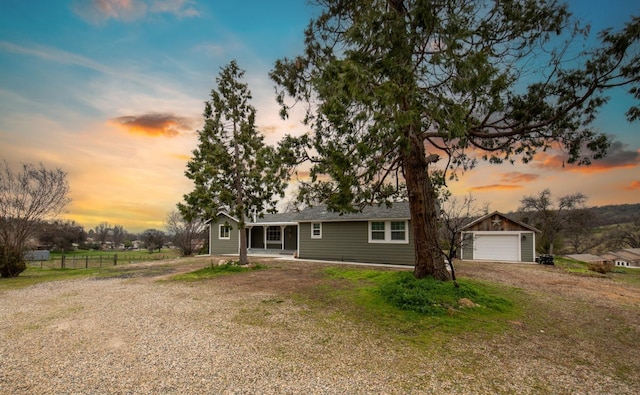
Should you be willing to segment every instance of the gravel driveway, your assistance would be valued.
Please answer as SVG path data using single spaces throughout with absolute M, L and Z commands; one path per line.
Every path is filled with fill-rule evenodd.
M 593 371 L 588 348 L 583 366 L 564 365 L 555 358 L 546 358 L 537 347 L 536 337 L 544 335 L 536 328 L 525 328 L 528 323 L 514 323 L 515 332 L 454 338 L 424 351 L 416 352 L 410 341 L 389 340 L 369 332 L 366 325 L 357 324 L 336 312 L 318 313 L 316 308 L 292 296 L 293 291 L 319 283 L 320 275 L 313 269 L 322 265 L 283 261 L 273 269 L 191 283 L 158 281 L 154 278 L 134 278 L 90 279 L 44 283 L 23 289 L 0 292 L 0 393 L 7 394 L 416 394 L 468 393 L 473 394 L 514 393 L 636 394 L 638 381 L 621 381 L 610 375 Z M 639 318 L 636 306 L 629 308 L 631 319 Z M 474 269 L 461 267 L 460 274 L 473 274 Z M 511 350 L 505 349 L 504 344 L 517 345 Z M 550 337 L 551 344 L 561 340 Z

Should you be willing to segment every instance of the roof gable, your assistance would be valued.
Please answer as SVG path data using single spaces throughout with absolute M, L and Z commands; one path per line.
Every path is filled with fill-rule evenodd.
M 461 231 L 495 231 L 520 230 L 515 228 L 523 228 L 537 233 L 541 233 L 538 229 L 532 226 L 516 220 L 504 214 L 497 211 L 494 211 L 475 220 L 463 227 Z

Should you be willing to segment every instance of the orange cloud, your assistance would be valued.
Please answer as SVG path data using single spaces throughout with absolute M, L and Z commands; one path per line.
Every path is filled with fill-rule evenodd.
M 524 182 L 524 183 L 536 181 L 540 176 L 536 174 L 529 173 L 513 172 L 502 173 L 501 181 L 505 182 L 514 183 L 519 183 Z
M 632 181 L 631 183 L 623 188 L 624 190 L 633 191 L 637 190 L 640 191 L 640 181 Z
M 146 114 L 131 116 L 125 116 L 111 119 L 110 123 L 132 134 L 138 134 L 156 137 L 174 137 L 183 132 L 192 130 L 192 121 L 187 119 L 170 114 L 164 114 L 155 113 L 151 114 Z
M 609 148 L 607 154 L 603 159 L 595 160 L 588 166 L 579 166 L 567 163 L 568 158 L 568 154 L 555 151 L 551 154 L 544 152 L 538 153 L 535 157 L 532 166 L 543 169 L 561 169 L 574 172 L 588 173 L 605 172 L 613 169 L 630 168 L 637 167 L 640 163 L 640 150 L 634 151 L 626 149 L 627 145 L 617 141 L 614 141 Z
M 497 190 L 495 191 L 504 190 L 510 190 L 523 189 L 523 187 L 519 185 L 505 184 L 491 184 L 493 185 L 488 185 L 471 187 L 470 190 L 473 191 L 484 191 Z

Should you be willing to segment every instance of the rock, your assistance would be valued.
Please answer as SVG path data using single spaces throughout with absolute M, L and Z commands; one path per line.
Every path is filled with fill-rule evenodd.
M 474 302 L 467 298 L 462 298 L 458 300 L 458 304 L 459 304 L 461 308 L 470 308 L 478 306 Z

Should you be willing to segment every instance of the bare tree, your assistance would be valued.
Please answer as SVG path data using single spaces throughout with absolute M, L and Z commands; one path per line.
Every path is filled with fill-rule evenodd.
M 631 218 L 631 222 L 622 224 L 617 224 L 615 228 L 608 236 L 607 248 L 614 250 L 624 248 L 640 248 L 640 214 L 637 214 Z
M 187 256 L 193 254 L 199 245 L 203 242 L 204 238 L 205 224 L 200 220 L 195 218 L 190 220 L 185 219 L 181 213 L 175 210 L 167 214 L 166 223 L 166 228 L 169 234 L 172 234 L 174 243 L 181 251 L 182 255 Z
M 542 231 L 540 246 L 550 254 L 554 254 L 554 244 L 560 243 L 560 236 L 563 231 L 568 228 L 570 224 L 575 224 L 578 220 L 582 212 L 577 209 L 584 209 L 587 198 L 584 194 L 578 193 L 561 197 L 557 201 L 557 207 L 554 203 L 549 189 L 545 189 L 537 195 L 526 196 L 521 199 L 521 204 L 520 211 L 525 213 L 524 221 L 532 224 Z M 527 217 L 526 213 L 533 214 Z
M 162 231 L 154 229 L 147 229 L 141 234 L 141 238 L 145 245 L 145 246 L 149 252 L 153 252 L 155 250 L 161 251 L 161 250 L 167 236 Z
M 98 225 L 94 228 L 95 233 L 96 241 L 100 243 L 101 247 L 105 245 L 109 238 L 109 235 L 111 231 L 111 227 L 107 222 L 103 222 Z
M 58 168 L 52 170 L 46 169 L 43 165 L 23 164 L 20 172 L 13 172 L 7 161 L 3 161 L 3 165 L 0 169 L 0 274 L 2 278 L 18 276 L 26 267 L 23 257 L 29 238 L 35 235 L 38 222 L 53 218 L 62 212 L 70 201 L 68 196 L 69 186 L 66 177 L 67 173 Z
M 125 238 L 126 232 L 123 226 L 121 225 L 114 225 L 112 229 L 111 230 L 111 238 L 113 243 L 113 247 L 117 249 L 122 244 L 123 244 Z
M 481 216 L 483 210 L 488 211 L 488 207 L 486 204 L 481 208 L 477 206 L 475 198 L 470 194 L 460 200 L 456 197 L 451 198 L 445 197 L 445 201 L 441 203 L 441 213 L 440 242 L 443 249 L 443 253 L 448 261 L 451 272 L 452 279 L 456 287 L 458 288 L 453 261 L 457 256 L 462 243 L 460 235 L 461 230 L 476 217 Z

